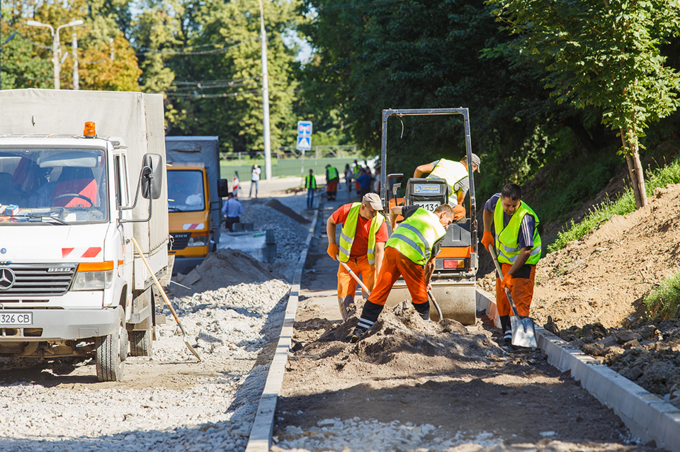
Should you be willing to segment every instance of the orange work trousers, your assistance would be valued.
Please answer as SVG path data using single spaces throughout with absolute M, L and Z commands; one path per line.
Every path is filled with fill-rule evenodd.
M 354 296 L 356 289 L 358 283 L 340 263 L 337 274 L 338 282 L 338 286 L 337 290 L 339 299 L 345 303 L 354 303 Z M 367 256 L 362 256 L 358 258 L 350 258 L 346 263 L 355 274 L 361 277 L 364 283 L 371 292 L 374 286 L 375 266 L 370 265 Z
M 391 247 L 386 247 L 382 264 L 375 288 L 369 297 L 369 301 L 378 305 L 384 306 L 394 284 L 400 276 L 403 276 L 414 304 L 423 304 L 429 302 L 425 280 L 425 271 L 424 266 L 415 264 L 397 250 Z
M 528 317 L 533 296 L 536 267 L 535 265 L 525 265 L 520 270 L 512 279 L 512 286 L 510 292 L 516 307 L 519 315 L 524 317 Z M 496 296 L 497 308 L 499 316 L 515 315 L 512 311 L 504 289 L 502 288 L 500 279 L 496 277 Z M 502 263 L 501 268 L 504 275 L 509 271 L 513 265 Z

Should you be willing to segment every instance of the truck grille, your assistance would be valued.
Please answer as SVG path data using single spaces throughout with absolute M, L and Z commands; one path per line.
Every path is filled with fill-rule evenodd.
M 168 251 L 176 251 L 185 249 L 187 247 L 189 240 L 191 236 L 191 233 L 171 233 L 171 240 L 168 244 Z
M 70 286 L 77 268 L 77 264 L 10 264 L 0 266 L 0 297 L 35 296 L 52 296 L 65 294 L 68 290 Z

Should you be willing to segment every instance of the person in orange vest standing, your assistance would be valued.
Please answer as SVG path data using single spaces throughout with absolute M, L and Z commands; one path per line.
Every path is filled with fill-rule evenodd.
M 361 276 L 369 291 L 373 290 L 375 278 L 381 268 L 384 252 L 385 243 L 388 239 L 388 233 L 385 219 L 381 213 L 383 209 L 381 199 L 377 194 L 369 193 L 364 196 L 361 203 L 357 202 L 345 204 L 335 211 L 327 220 L 326 230 L 329 243 L 327 252 L 334 259 L 338 259 L 347 265 L 357 276 Z M 357 283 L 341 263 L 338 269 L 338 302 L 343 320 L 346 320 L 350 312 L 354 310 L 354 296 Z M 343 224 L 338 245 L 336 241 L 336 229 L 338 224 Z

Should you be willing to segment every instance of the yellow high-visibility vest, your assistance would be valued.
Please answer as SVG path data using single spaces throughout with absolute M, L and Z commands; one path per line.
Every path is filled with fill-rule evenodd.
M 394 248 L 417 265 L 424 265 L 430 258 L 433 250 L 434 244 L 446 234 L 446 230 L 441 224 L 437 215 L 433 214 L 422 208 L 419 208 L 396 228 L 387 242 L 385 246 Z
M 341 262 L 347 262 L 350 257 L 352 245 L 355 237 L 358 221 L 359 213 L 362 203 L 353 203 L 349 211 L 341 232 L 339 244 L 339 258 Z M 375 265 L 375 236 L 385 219 L 379 212 L 372 220 L 369 232 L 367 257 L 370 265 Z
M 519 244 L 519 234 L 522 221 L 526 214 L 533 215 L 535 222 L 533 237 L 534 244 L 531 250 L 531 254 L 526 264 L 533 265 L 537 264 L 541 256 L 541 240 L 538 231 L 538 227 L 539 221 L 538 217 L 532 209 L 522 201 L 518 209 L 511 218 L 507 226 L 503 227 L 504 222 L 503 215 L 502 201 L 499 198 L 494 213 L 494 221 L 496 238 L 495 244 L 498 254 L 499 263 L 514 264 L 521 251 Z
M 339 174 L 337 168 L 330 166 L 332 167 L 327 168 L 328 174 L 328 180 L 332 180 L 338 178 L 339 178 Z
M 449 199 L 449 204 L 453 206 L 458 204 L 457 198 L 458 194 L 461 190 L 456 191 L 454 186 L 463 179 L 469 176 L 468 171 L 462 163 L 444 159 L 440 159 L 436 166 L 427 178 L 431 178 L 434 176 L 446 180 L 447 184 L 449 187 L 450 191 L 453 195 L 453 199 Z
M 307 175 L 306 177 L 305 184 L 305 188 L 310 189 L 316 189 L 317 187 L 316 180 L 314 175 Z

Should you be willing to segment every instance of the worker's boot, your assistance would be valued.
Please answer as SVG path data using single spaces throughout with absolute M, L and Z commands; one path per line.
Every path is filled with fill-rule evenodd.
M 355 343 L 365 336 L 368 331 L 368 329 L 357 326 L 354 330 L 351 336 L 350 341 L 351 343 Z
M 502 328 L 504 341 L 506 345 L 510 345 L 512 341 L 512 328 L 510 318 L 510 316 L 500 316 L 501 326 Z
M 424 321 L 430 321 L 430 309 L 429 302 L 424 303 L 420 304 L 413 303 L 415 309 L 419 314 Z

